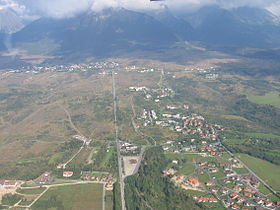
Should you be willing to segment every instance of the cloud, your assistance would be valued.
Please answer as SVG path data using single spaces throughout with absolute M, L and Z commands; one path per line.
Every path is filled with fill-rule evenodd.
M 267 9 L 271 12 L 279 17 L 280 17 L 280 2 L 276 2 L 278 3 L 275 3 L 268 7 Z
M 24 5 L 20 4 L 15 1 L 11 0 L 1 0 L 0 3 L 0 10 L 1 10 L 5 9 L 10 8 L 14 10 L 19 13 L 24 13 L 26 9 L 26 7 Z
M 158 9 L 162 7 L 163 5 L 167 5 L 170 9 L 174 10 L 187 11 L 194 10 L 206 5 L 218 5 L 222 7 L 227 9 L 239 7 L 244 6 L 249 6 L 261 8 L 266 8 L 276 14 L 277 12 L 280 16 L 280 5 L 279 0 L 166 0 L 163 2 L 150 2 L 150 0 L 0 0 L 0 7 L 10 7 L 15 8 L 30 15 L 37 15 L 58 18 L 66 17 L 70 17 L 75 15 L 81 12 L 91 9 L 95 11 L 100 11 L 106 8 L 111 7 L 122 7 L 133 10 L 149 10 Z

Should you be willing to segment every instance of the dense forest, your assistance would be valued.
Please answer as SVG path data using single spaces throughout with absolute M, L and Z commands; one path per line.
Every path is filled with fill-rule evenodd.
M 202 207 L 195 203 L 182 189 L 176 188 L 174 184 L 170 182 L 169 178 L 162 176 L 162 172 L 165 168 L 167 164 L 167 161 L 160 147 L 155 147 L 147 150 L 142 164 L 137 174 L 126 179 L 126 188 L 125 192 L 127 209 L 133 210 L 152 209 L 170 210 L 175 209 L 202 209 Z

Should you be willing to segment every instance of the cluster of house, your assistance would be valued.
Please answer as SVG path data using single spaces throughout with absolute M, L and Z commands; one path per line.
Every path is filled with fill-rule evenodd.
M 143 109 L 141 113 L 140 117 L 143 121 L 143 126 L 145 126 L 145 127 L 153 123 L 153 121 L 158 119 L 157 113 L 153 110 L 149 111 L 150 110 Z
M 53 172 L 46 172 L 44 173 L 35 180 L 35 183 L 42 185 L 43 184 L 49 184 L 53 182 L 54 178 L 53 174 L 51 173 Z
M 196 139 L 188 139 L 186 140 L 174 141 L 170 140 L 166 141 L 162 146 L 163 150 L 166 151 L 172 152 L 176 154 L 182 153 L 185 152 L 198 152 L 201 156 L 205 157 L 214 156 L 221 156 L 225 150 L 224 146 L 223 148 L 219 143 L 209 143 L 209 140 L 204 140 L 200 141 Z M 205 145 L 200 145 L 203 144 Z
M 201 174 L 208 173 L 212 174 L 210 173 L 217 173 L 219 170 L 216 163 L 204 161 L 199 161 L 201 162 L 198 162 L 196 170 L 196 173 Z
M 222 186 L 216 187 L 215 184 L 206 183 L 206 185 L 211 191 L 213 193 L 220 196 L 222 198 L 221 200 L 227 208 L 236 209 L 240 209 L 243 207 L 275 207 L 277 204 L 268 199 L 266 195 L 264 195 L 258 191 L 258 188 L 260 183 L 258 179 L 254 175 L 250 174 L 238 175 L 229 167 L 230 163 L 223 169 L 226 171 L 232 171 L 229 173 L 225 173 L 226 177 L 220 179 L 225 184 Z M 239 163 L 231 164 L 231 167 L 236 166 L 240 167 Z M 233 185 L 233 187 L 227 187 Z
M 131 66 L 126 66 L 124 69 L 127 71 L 132 71 L 136 72 L 135 71 L 139 73 L 146 73 L 151 72 L 160 71 L 160 70 L 150 67 L 142 67 L 133 65 Z
M 224 203 L 226 207 L 230 207 L 233 209 L 240 209 L 242 205 L 243 206 L 248 207 L 271 207 L 272 209 L 277 206 L 277 202 L 273 202 L 264 195 L 256 190 L 257 189 L 248 186 L 244 187 L 238 186 L 234 186 L 232 190 L 225 189 L 227 188 L 222 189 L 222 193 L 226 196 L 223 202 L 225 202 Z
M 148 88 L 145 86 L 132 86 L 128 88 L 130 89 L 129 90 L 133 92 L 139 92 L 143 91 L 145 94 L 145 99 L 149 100 L 153 100 L 157 103 L 161 101 L 160 100 L 165 98 L 170 97 L 175 93 L 171 88 L 167 88 L 167 87 L 159 89 L 152 89 Z
M 265 195 L 259 192 L 258 188 L 260 183 L 257 177 L 250 173 L 246 174 L 238 174 L 233 170 L 236 168 L 242 168 L 244 167 L 239 161 L 234 158 L 229 158 L 226 162 L 220 163 L 215 162 L 201 161 L 194 163 L 196 165 L 195 174 L 202 174 L 207 173 L 208 175 L 212 174 L 213 180 L 202 183 L 196 178 L 191 178 L 183 174 L 177 174 L 178 171 L 173 168 L 172 167 L 168 169 L 163 171 L 163 176 L 169 176 L 174 183 L 178 186 L 184 189 L 189 190 L 189 189 L 199 191 L 210 192 L 213 194 L 210 196 L 193 196 L 193 199 L 198 202 L 209 203 L 215 203 L 221 201 L 227 208 L 232 209 L 245 209 L 242 207 L 264 207 L 274 209 L 280 204 L 280 202 L 273 202 Z M 221 178 L 215 178 L 214 173 L 218 173 L 220 169 L 222 174 L 226 174 Z M 179 169 L 181 163 L 177 160 L 173 160 L 171 164 L 179 164 Z M 218 184 L 215 182 L 218 181 Z
M 132 91 L 136 91 L 136 92 L 148 90 L 146 86 L 133 86 L 129 87 L 129 90 Z
M 87 146 L 91 143 L 92 139 L 87 138 L 84 136 L 79 135 L 75 135 L 72 137 L 83 142 L 85 146 L 86 145 Z
M 121 141 L 120 144 L 121 142 L 120 149 L 120 153 L 123 155 L 138 155 L 140 152 L 141 148 L 138 146 L 134 145 L 130 143 Z
M 164 177 L 165 176 L 170 176 L 172 181 L 178 186 L 182 187 L 183 189 L 187 189 L 200 190 L 201 184 L 198 179 L 192 178 L 187 178 L 187 176 L 183 174 L 175 174 L 178 172 L 172 168 L 171 168 L 167 170 L 162 171 Z
M 202 138 L 208 139 L 212 139 L 214 142 L 217 138 L 218 131 L 222 131 L 225 129 L 221 126 L 216 124 L 213 125 L 206 122 L 205 121 L 204 117 L 195 113 L 192 113 L 191 116 L 188 116 L 184 118 L 181 119 L 184 120 L 183 124 L 182 133 L 187 134 L 197 134 Z
M 203 202 L 203 203 L 207 202 L 212 203 L 217 203 L 218 201 L 218 199 L 211 197 L 206 197 L 196 196 L 191 197 L 198 202 Z
M 24 183 L 22 181 L 12 180 L 0 180 L 0 202 L 2 198 L 2 196 L 3 196 L 7 194 L 13 194 L 15 193 L 17 188 L 22 184 Z
M 0 189 L 5 189 L 3 188 L 7 189 L 10 188 L 14 188 L 22 184 L 22 183 L 21 181 L 13 180 L 0 180 Z
M 219 151 L 225 150 L 223 147 L 211 146 L 212 147 L 207 146 L 208 140 L 217 141 L 219 131 L 224 131 L 224 128 L 222 126 L 215 124 L 211 124 L 206 122 L 204 117 L 198 114 L 194 113 L 188 115 L 184 115 L 179 112 L 173 113 L 168 113 L 158 114 L 155 110 L 151 110 L 143 109 L 140 114 L 139 119 L 143 121 L 143 126 L 156 125 L 165 127 L 169 127 L 171 129 L 186 135 L 193 135 L 201 138 L 194 144 L 202 146 L 200 148 L 201 152 L 209 152 L 215 154 Z M 189 105 L 184 105 L 183 107 L 171 105 L 166 106 L 166 110 L 171 110 L 174 112 L 174 110 L 189 110 Z M 195 141 L 195 139 L 192 140 Z
M 31 66 L 23 67 L 20 69 L 14 70 L 10 70 L 11 73 L 32 73 L 51 72 L 78 72 L 97 71 L 119 69 L 120 69 L 120 64 L 116 62 L 112 61 L 103 61 L 105 62 L 85 63 L 76 64 L 64 65 L 42 66 Z
M 82 180 L 93 181 L 99 182 L 101 183 L 105 183 L 105 189 L 108 191 L 112 191 L 113 189 L 113 185 L 116 181 L 116 179 L 111 175 L 109 173 L 103 174 L 94 175 L 92 172 L 88 171 L 83 171 L 81 177 Z

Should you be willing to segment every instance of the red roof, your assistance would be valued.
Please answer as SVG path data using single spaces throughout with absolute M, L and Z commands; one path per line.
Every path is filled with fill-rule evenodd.
M 231 195 L 229 196 L 234 197 L 239 195 L 235 192 L 233 192 L 229 194 Z
M 65 176 L 72 176 L 73 174 L 73 172 L 71 171 L 64 171 L 63 174 Z
M 14 180 L 5 180 L 4 186 L 5 185 L 16 185 L 17 182 Z
M 192 184 L 196 184 L 194 185 L 199 184 L 199 181 L 196 179 L 188 179 L 188 183 L 189 182 Z
M 177 180 L 182 179 L 184 176 L 184 174 L 177 174 L 176 177 Z
M 232 206 L 233 209 L 239 209 L 240 207 L 239 206 L 235 204 L 235 205 Z

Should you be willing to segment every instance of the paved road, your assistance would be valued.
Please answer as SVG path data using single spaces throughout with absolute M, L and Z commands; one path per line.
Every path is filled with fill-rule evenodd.
M 112 73 L 112 77 L 113 101 L 114 115 L 115 133 L 115 138 L 117 151 L 118 167 L 119 177 L 120 181 L 121 199 L 122 210 L 126 210 L 125 197 L 125 193 L 124 188 L 125 188 L 122 163 L 122 160 L 120 152 L 121 144 L 120 146 L 119 134 L 119 130 L 117 118 L 117 104 L 116 91 L 115 76 L 113 71 Z
M 106 193 L 105 184 L 103 184 L 103 194 L 102 198 L 103 196 L 102 201 L 102 210 L 105 210 L 105 199 Z

